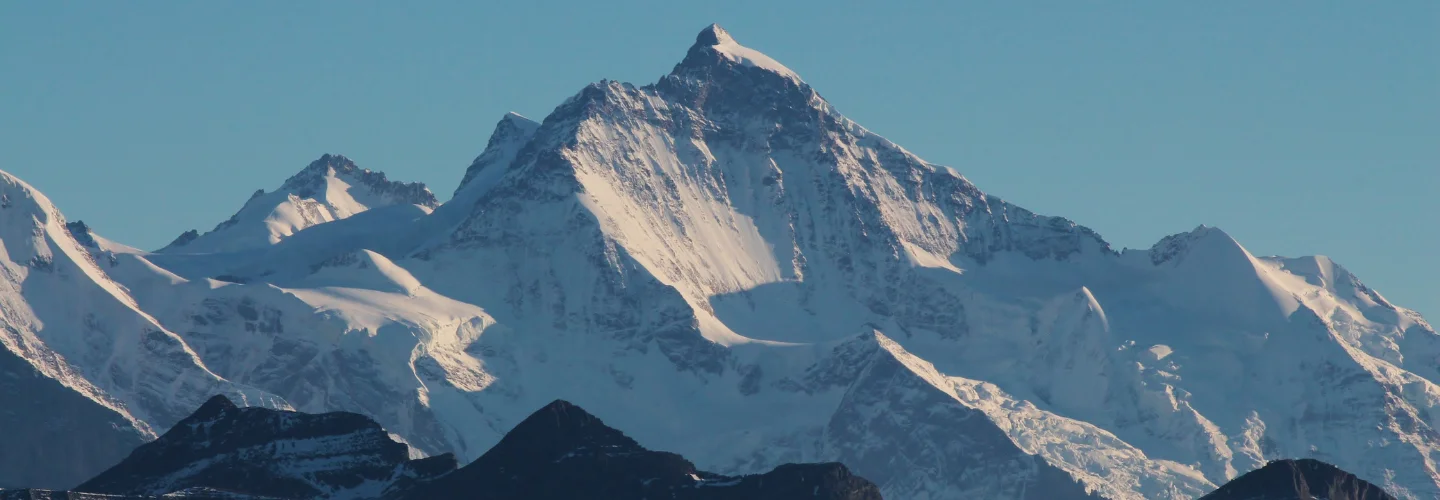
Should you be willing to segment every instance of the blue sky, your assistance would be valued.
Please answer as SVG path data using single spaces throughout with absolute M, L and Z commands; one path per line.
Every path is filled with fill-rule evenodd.
M 795 69 L 845 114 L 933 162 L 954 166 L 984 189 L 1041 213 L 1063 215 L 1095 229 L 1118 247 L 1143 247 L 1202 223 L 1222 227 L 1256 254 L 1328 254 L 1395 302 L 1440 319 L 1440 65 L 1440 1 L 1341 2 L 1253 2 L 907 2 L 897 6 L 874 2 L 425 2 L 421 7 L 377 2 L 8 2 L 0 3 L 0 167 L 25 179 L 53 198 L 70 219 L 82 219 L 110 238 L 145 248 L 159 247 L 187 228 L 209 229 L 232 214 L 256 188 L 271 189 L 322 153 L 340 153 L 396 179 L 424 181 L 446 198 L 504 111 L 540 118 L 587 83 L 604 78 L 648 84 L 671 69 L 703 26 L 717 21 L 738 39 Z

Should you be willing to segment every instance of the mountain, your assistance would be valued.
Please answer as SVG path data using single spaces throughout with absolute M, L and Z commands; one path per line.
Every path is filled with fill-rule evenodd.
M 237 213 L 207 233 L 187 232 L 158 252 L 193 253 L 232 252 L 271 245 L 304 229 L 323 223 L 347 218 L 371 209 L 399 205 L 415 205 L 431 210 L 439 204 L 433 194 L 422 184 L 391 181 L 383 173 L 361 168 L 344 156 L 325 154 L 272 191 L 257 190 Z
M 1245 474 L 1225 485 L 1215 492 L 1205 496 L 1200 500 L 1391 500 L 1395 498 L 1379 487 L 1326 463 L 1311 459 L 1291 460 L 1274 460 L 1263 467 Z
M 160 496 L 109 495 L 58 490 L 32 489 L 10 489 L 0 491 L 0 500 L 151 500 L 174 499 L 203 500 L 278 500 L 272 498 L 260 497 L 213 490 L 199 489 L 182 491 Z
M 478 196 L 488 190 L 497 180 L 501 179 L 523 146 L 527 143 L 541 124 L 513 112 L 505 115 L 496 126 L 482 154 L 475 159 L 467 169 L 451 200 L 462 200 L 457 205 L 473 203 Z
M 451 454 L 412 460 L 409 446 L 394 440 L 381 426 L 363 415 L 339 412 L 314 415 L 261 408 L 240 408 L 223 396 L 215 396 L 156 440 L 137 447 L 125 460 L 74 488 L 79 491 L 117 495 L 156 496 L 195 489 L 237 492 L 256 497 L 291 498 L 377 498 L 399 480 L 422 481 L 455 470 L 456 462 Z
M 538 122 L 507 114 L 449 202 L 378 205 L 348 217 L 247 239 L 243 250 L 200 251 L 195 242 L 154 253 L 125 247 L 79 227 L 96 244 L 87 248 L 60 224 L 49 229 L 118 300 L 70 304 L 51 321 L 74 325 L 78 312 L 104 306 L 131 312 L 186 354 L 136 354 L 111 369 L 106 356 L 69 354 L 125 335 L 81 339 L 57 329 L 38 346 L 60 345 L 71 372 L 37 371 L 34 380 L 76 380 L 61 391 L 114 412 L 169 405 L 169 398 L 130 387 L 164 387 L 151 366 L 204 366 L 207 382 L 306 413 L 345 411 L 366 415 L 426 454 L 454 453 L 462 463 L 479 459 L 536 408 L 558 399 L 573 402 L 648 446 L 682 454 L 702 470 L 733 476 L 766 472 L 786 463 L 840 462 L 879 486 L 886 498 L 1195 498 L 1276 458 L 1309 457 L 1332 463 L 1403 498 L 1439 497 L 1440 336 L 1418 314 L 1393 304 L 1328 257 L 1258 257 L 1221 229 L 1203 226 L 1164 238 L 1149 249 L 1114 249 L 1096 232 L 1067 219 L 1036 214 L 980 190 L 954 169 L 930 163 L 846 118 L 795 72 L 712 26 L 704 29 L 672 71 L 647 87 L 608 81 L 590 84 Z M 180 420 L 130 412 L 119 418 L 159 434 Z M 29 218 L 4 225 L 5 248 L 33 242 Z M 14 310 L 49 311 L 44 298 L 10 294 Z M 118 313 L 96 316 L 113 333 L 130 318 Z M 10 250 L 9 262 L 25 266 L 30 254 Z M 44 367 L 43 357 L 26 355 L 21 366 Z M 75 460 L 76 451 L 62 451 L 53 460 Z
M 650 451 L 568 401 L 555 401 L 525 419 L 479 459 L 458 470 L 455 458 L 450 454 L 414 459 L 409 446 L 397 441 L 374 421 L 358 414 L 338 412 L 315 415 L 262 408 L 240 408 L 223 396 L 215 396 L 156 440 L 137 447 L 127 458 L 71 491 L 28 490 L 0 490 L 0 499 L 144 499 L 177 498 L 252 500 L 279 499 L 455 499 L 480 497 L 488 499 L 665 498 L 717 500 L 814 498 L 840 500 L 880 500 L 879 488 L 839 464 L 787 464 L 763 474 L 733 477 L 701 472 L 678 454 Z
M 45 196 L 21 180 L 0 171 L 0 403 L 0 426 L 12 430 L 0 448 L 0 485 L 64 488 L 88 477 L 180 419 L 212 393 L 229 394 L 249 404 L 284 406 L 284 401 L 262 391 L 232 383 L 210 371 L 180 337 L 141 309 L 131 293 L 106 272 L 116 264 L 101 247 L 120 248 L 93 234 L 83 222 L 68 223 Z
M 687 499 L 780 499 L 805 498 L 860 500 L 880 500 L 880 491 L 874 484 L 854 475 L 842 464 L 786 464 L 764 474 L 730 477 L 698 471 L 693 464 L 677 454 L 649 451 L 619 431 L 606 426 L 598 418 L 565 401 L 555 401 L 525 419 L 490 450 L 464 468 L 407 492 L 397 498 L 429 499 L 477 497 L 476 491 L 485 499 L 662 498 Z

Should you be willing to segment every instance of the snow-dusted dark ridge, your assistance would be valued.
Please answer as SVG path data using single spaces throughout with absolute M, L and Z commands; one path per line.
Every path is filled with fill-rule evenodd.
M 852 474 L 843 464 L 784 464 L 766 473 L 735 477 L 701 471 L 683 457 L 676 454 L 649 450 L 584 410 L 559 399 L 524 419 L 491 449 L 469 465 L 435 480 L 423 482 L 386 498 L 394 500 L 415 500 L 472 498 L 478 491 L 491 500 L 526 500 L 592 498 L 662 498 L 678 500 L 786 500 L 804 498 L 823 500 L 881 500 L 879 489 L 869 481 Z
M 1194 498 L 1275 458 L 1318 457 L 1406 499 L 1439 496 L 1440 336 L 1417 314 L 1391 303 L 1327 257 L 1258 257 L 1218 228 L 1203 227 L 1165 238 L 1151 249 L 1115 250 L 1094 232 L 1065 218 L 1038 215 L 983 192 L 952 168 L 931 164 L 846 118 L 796 73 L 713 26 L 705 29 L 670 73 L 647 87 L 606 81 L 587 86 L 539 122 L 507 115 L 451 200 L 438 207 L 407 201 L 244 241 L 245 251 L 197 246 L 201 238 L 161 254 L 138 251 L 79 228 L 94 244 L 78 242 L 52 209 L 50 219 L 4 218 L 7 322 L 31 313 L 73 327 L 4 344 L 36 372 L 153 436 L 176 421 L 166 391 L 173 379 L 220 385 L 307 412 L 342 410 L 366 414 L 423 451 L 475 459 L 533 409 L 557 398 L 572 401 L 649 446 L 683 454 L 704 470 L 733 474 L 765 471 L 781 463 L 839 461 L 880 485 L 887 498 Z M 153 329 L 154 348 L 114 359 L 96 346 L 133 343 Z M 103 300 L 55 306 L 55 296 L 79 285 L 104 291 Z M 32 271 L 50 261 L 67 263 L 68 281 Z M 34 259 L 41 242 L 65 258 Z
M 456 469 L 455 459 L 449 455 L 414 459 L 408 446 L 393 439 L 380 425 L 362 415 L 340 412 L 313 415 L 262 408 L 240 408 L 224 396 L 215 396 L 156 440 L 138 447 L 120 462 L 74 488 L 80 492 L 155 497 L 188 491 L 231 491 L 257 498 L 378 498 L 403 481 L 420 481 L 432 479 Z
M 648 449 L 579 407 L 558 399 L 525 418 L 480 458 L 460 469 L 451 454 L 423 458 L 364 415 L 341 412 L 313 414 L 253 407 L 241 408 L 223 396 L 215 396 L 156 440 L 138 447 L 124 459 L 70 491 L 0 488 L 0 499 L 143 500 L 186 498 L 209 500 L 306 500 L 331 499 L 436 500 L 482 498 L 489 500 L 536 500 L 664 498 L 680 500 L 788 500 L 805 497 L 820 500 L 880 500 L 880 488 L 837 463 L 785 464 L 763 474 L 728 476 L 701 471 L 680 455 Z

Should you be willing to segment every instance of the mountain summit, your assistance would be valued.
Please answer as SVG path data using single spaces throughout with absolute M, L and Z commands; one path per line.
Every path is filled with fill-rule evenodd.
M 685 58 L 676 68 L 675 73 L 680 73 L 683 68 L 691 70 L 722 63 L 753 68 L 778 75 L 798 85 L 804 82 L 798 74 L 771 58 L 760 52 L 741 45 L 725 30 L 717 24 L 712 24 L 698 34 L 695 43 L 689 50 Z
M 392 181 L 383 173 L 361 168 L 345 156 L 325 154 L 288 179 L 275 191 L 257 190 L 237 213 L 205 234 L 187 232 L 159 252 L 184 253 L 192 254 L 241 251 L 272 245 L 308 227 L 349 217 L 371 209 L 399 205 L 414 205 L 429 210 L 439 205 L 437 199 L 423 184 Z
M 108 430 L 106 414 L 159 434 L 179 421 L 166 393 L 195 400 L 202 386 L 308 412 L 344 411 L 367 415 L 424 453 L 478 460 L 536 408 L 563 398 L 649 446 L 683 454 L 700 469 L 738 477 L 795 462 L 840 462 L 871 481 L 889 498 L 1177 499 L 1197 497 L 1276 458 L 1321 458 L 1404 499 L 1440 497 L 1440 476 L 1430 451 L 1440 448 L 1440 335 L 1416 313 L 1390 303 L 1330 259 L 1257 256 L 1220 229 L 1204 227 L 1163 239 L 1152 248 L 1117 251 L 1097 233 L 1067 218 L 1037 214 L 982 191 L 954 168 L 930 163 L 847 118 L 793 72 L 713 26 L 702 31 L 672 72 L 647 86 L 605 81 L 586 86 L 541 120 L 503 116 L 451 201 L 434 208 L 357 179 L 344 160 L 323 157 L 312 178 L 251 200 L 232 226 L 157 254 L 128 249 L 85 229 L 93 248 L 29 207 L 22 189 L 0 199 L 9 283 L 0 304 L 24 329 L 3 345 L 58 393 L 94 402 L 87 429 Z M 103 301 L 71 301 L 80 290 L 104 290 Z M 307 205 L 334 217 L 285 218 Z M 339 218 L 348 198 L 367 209 Z
M 1199 500 L 1391 500 L 1395 498 L 1379 487 L 1331 465 L 1311 459 L 1295 460 L 1275 460 L 1257 470 L 1245 474 Z

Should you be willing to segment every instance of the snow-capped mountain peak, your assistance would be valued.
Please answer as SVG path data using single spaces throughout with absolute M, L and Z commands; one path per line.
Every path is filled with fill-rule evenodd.
M 1164 239 L 1152 248 L 1117 253 L 1094 231 L 1063 217 L 1040 215 L 987 194 L 951 168 L 933 164 L 847 119 L 789 70 L 711 25 L 670 74 L 645 86 L 605 81 L 587 86 L 539 122 L 505 115 L 450 202 L 435 208 L 382 196 L 343 157 L 324 157 L 276 191 L 253 197 L 231 223 L 162 255 L 115 250 L 87 228 L 34 227 L 19 213 L 1 235 L 17 274 L 42 250 L 36 235 L 50 237 L 98 278 L 118 281 L 112 295 L 195 353 L 155 359 L 199 359 L 216 375 L 274 393 L 302 410 L 364 412 L 420 450 L 474 459 L 533 408 L 558 398 L 574 401 L 655 446 L 684 453 L 708 470 L 752 473 L 789 461 L 843 460 L 894 498 L 1191 498 L 1275 457 L 1318 456 L 1411 499 L 1440 495 L 1440 370 L 1440 337 L 1416 314 L 1389 303 L 1327 259 L 1256 257 L 1230 235 L 1208 226 Z M 43 338 L 104 384 L 97 395 L 148 408 L 154 393 L 129 391 L 125 381 L 161 375 L 141 373 L 108 378 L 107 358 L 64 335 Z M 10 294 L 11 312 L 38 305 L 57 323 L 78 312 L 38 296 Z M 21 205 L 24 194 L 8 191 L 0 207 Z M 290 217 L 309 206 L 325 217 Z
M 697 36 L 696 45 L 711 46 L 736 43 L 729 33 L 716 23 L 712 23 L 701 31 Z
M 1201 224 L 1189 232 L 1176 234 L 1164 237 L 1150 249 L 1150 261 L 1156 266 L 1167 263 L 1173 266 L 1179 265 L 1194 248 L 1208 246 L 1222 252 L 1228 249 L 1233 253 L 1239 248 L 1239 243 L 1227 233 L 1218 228 Z
M 685 58 L 675 69 L 674 74 L 681 74 L 687 69 L 692 69 L 716 64 L 735 65 L 762 70 L 777 75 L 797 85 L 804 83 L 797 73 L 761 52 L 739 44 L 729 33 L 717 24 L 712 24 L 698 34 L 695 43 L 689 50 Z
M 158 252 L 193 254 L 240 251 L 270 246 L 311 226 L 347 218 L 374 208 L 402 205 L 416 205 L 428 211 L 439 205 L 437 199 L 423 184 L 392 181 L 382 172 L 361 168 L 345 156 L 325 154 L 285 181 L 278 189 L 268 192 L 261 190 L 254 193 L 237 213 L 211 231 L 191 237 L 188 232 Z
M 329 188 L 329 178 L 338 177 L 351 179 L 368 188 L 376 195 L 387 199 L 392 203 L 406 203 L 430 207 L 439 205 L 434 196 L 422 183 L 409 183 L 389 180 L 384 173 L 358 167 L 353 161 L 342 155 L 325 154 L 285 181 L 280 190 L 291 190 L 301 197 L 312 197 L 320 190 Z

